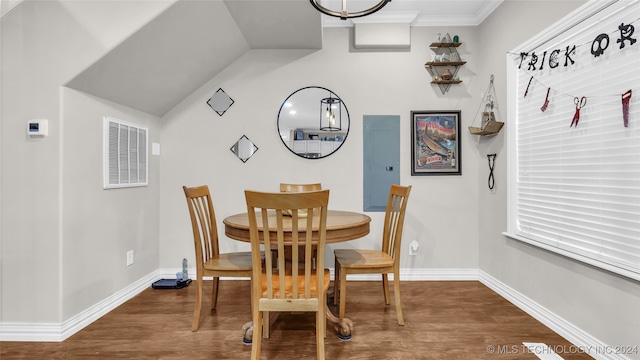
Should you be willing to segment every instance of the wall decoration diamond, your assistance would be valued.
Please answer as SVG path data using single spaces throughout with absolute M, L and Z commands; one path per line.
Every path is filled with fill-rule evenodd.
M 257 152 L 258 148 L 255 144 L 244 135 L 229 149 L 242 161 L 245 162 L 252 156 Z
M 217 91 L 207 102 L 208 105 L 221 116 L 233 105 L 234 101 L 226 94 L 222 88 L 219 88 Z

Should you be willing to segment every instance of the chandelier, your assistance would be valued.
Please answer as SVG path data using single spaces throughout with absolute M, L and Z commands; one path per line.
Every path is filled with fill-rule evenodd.
M 321 0 L 310 0 L 311 4 L 319 11 L 324 14 L 335 17 L 339 17 L 340 19 L 345 20 L 350 18 L 354 18 L 366 16 L 374 13 L 383 8 L 387 4 L 392 0 L 381 0 L 375 5 L 368 9 L 360 11 L 349 12 L 347 9 L 347 0 L 341 0 L 342 4 L 342 9 L 339 11 L 330 9 L 320 4 Z
M 330 92 L 330 97 L 321 99 L 320 106 L 320 130 L 327 131 L 338 131 L 342 130 L 341 121 L 342 107 L 342 103 L 340 99 L 336 97 L 332 97 Z

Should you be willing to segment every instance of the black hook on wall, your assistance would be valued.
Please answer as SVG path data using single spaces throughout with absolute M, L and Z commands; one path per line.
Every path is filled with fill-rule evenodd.
M 495 185 L 495 180 L 493 172 L 495 164 L 495 162 L 496 154 L 489 154 L 487 155 L 489 166 L 490 172 L 488 180 L 488 185 L 489 189 L 493 190 Z

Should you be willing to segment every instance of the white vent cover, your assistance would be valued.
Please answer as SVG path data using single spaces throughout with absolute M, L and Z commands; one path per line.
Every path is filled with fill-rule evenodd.
M 411 44 L 411 29 L 409 23 L 355 23 L 354 44 L 355 48 L 364 49 L 409 49 Z
M 103 185 L 104 189 L 120 188 L 125 187 L 148 186 L 148 153 L 147 149 L 148 139 L 148 129 L 137 125 L 129 124 L 119 120 L 104 116 L 104 168 Z

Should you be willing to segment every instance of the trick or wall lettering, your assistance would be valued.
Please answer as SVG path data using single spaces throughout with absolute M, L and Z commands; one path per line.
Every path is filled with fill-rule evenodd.
M 575 65 L 575 61 L 577 45 L 570 45 L 562 49 L 555 49 L 551 51 L 544 51 L 541 56 L 534 52 L 520 52 L 520 63 L 518 69 L 522 68 L 524 63 L 527 67 L 526 71 L 544 70 L 546 65 L 552 69 L 558 68 L 564 59 L 564 67 Z M 626 24 L 622 23 L 618 27 L 616 43 L 619 44 L 619 49 L 623 49 L 627 43 L 631 46 L 637 42 L 637 39 L 632 37 L 636 28 L 631 24 Z M 602 33 L 595 37 L 591 45 L 591 54 L 595 57 L 602 55 L 609 46 L 611 42 L 608 34 Z
M 520 60 L 519 70 L 521 68 L 523 63 L 529 58 L 527 71 L 538 70 L 543 70 L 546 60 L 550 68 L 555 68 L 559 66 L 560 62 L 559 57 L 562 57 L 562 50 L 556 49 L 551 51 L 547 60 L 547 55 L 548 51 L 543 52 L 542 59 L 534 52 L 530 54 L 525 52 L 520 53 L 521 62 Z M 576 54 L 576 45 L 573 45 L 573 47 L 567 46 L 564 52 L 564 67 L 568 66 L 570 61 L 571 66 L 576 63 L 571 56 Z
M 619 45 L 619 49 L 623 49 L 625 46 L 625 41 L 629 41 L 629 45 L 635 44 L 637 40 L 631 37 L 635 30 L 633 25 L 629 24 L 626 25 L 623 23 L 618 27 L 620 36 L 616 41 Z M 591 46 L 591 52 L 594 57 L 597 57 L 603 54 L 608 47 L 610 42 L 609 39 L 609 34 L 603 33 L 596 37 Z

